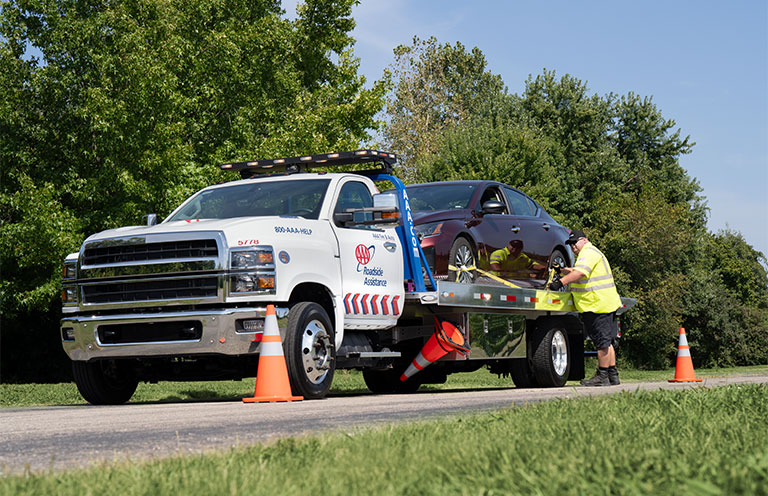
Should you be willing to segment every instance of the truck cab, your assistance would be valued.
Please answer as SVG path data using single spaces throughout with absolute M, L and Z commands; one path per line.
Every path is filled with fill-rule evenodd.
M 92 235 L 64 262 L 62 344 L 73 363 L 77 385 L 89 389 L 85 398 L 97 402 L 115 402 L 104 379 L 130 377 L 128 390 L 136 378 L 163 379 L 178 371 L 178 376 L 220 377 L 253 375 L 267 304 L 275 305 L 284 340 L 298 349 L 285 355 L 295 370 L 313 369 L 296 386 L 307 397 L 323 396 L 330 386 L 337 350 L 341 347 L 346 331 L 387 329 L 395 326 L 404 308 L 403 251 L 395 229 L 400 216 L 392 195 L 384 195 L 384 207 L 377 206 L 378 188 L 365 174 L 313 172 L 298 168 L 211 186 L 194 194 L 159 224 L 112 229 Z M 239 164 L 244 172 L 252 170 L 251 162 Z M 301 336 L 284 336 L 289 327 Z

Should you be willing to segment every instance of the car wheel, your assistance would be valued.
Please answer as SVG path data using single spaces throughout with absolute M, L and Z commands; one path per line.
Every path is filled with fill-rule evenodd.
M 570 355 L 568 351 L 568 337 L 566 329 L 555 320 L 545 319 L 540 319 L 533 336 L 532 350 L 533 354 L 531 362 L 533 375 L 538 385 L 545 387 L 562 387 L 567 381 L 570 370 Z
M 551 269 L 556 263 L 563 267 L 569 266 L 568 260 L 565 254 L 559 249 L 555 249 L 550 256 L 549 260 L 548 269 L 548 274 L 551 274 Z M 562 291 L 567 291 L 567 287 L 564 287 L 559 290 Z
M 335 333 L 326 312 L 319 304 L 311 302 L 302 302 L 292 307 L 289 314 L 285 338 L 285 355 L 289 378 L 293 394 L 309 399 L 318 399 L 326 396 L 331 386 L 335 370 Z
M 463 237 L 459 237 L 454 242 L 449 253 L 449 280 L 461 283 L 473 283 L 476 278 L 475 268 L 477 263 L 474 249 L 471 243 Z
M 73 375 L 77 388 L 84 399 L 94 405 L 114 405 L 126 403 L 133 395 L 138 385 L 138 381 L 124 363 L 116 360 L 101 360 L 92 362 L 78 361 L 72 361 Z

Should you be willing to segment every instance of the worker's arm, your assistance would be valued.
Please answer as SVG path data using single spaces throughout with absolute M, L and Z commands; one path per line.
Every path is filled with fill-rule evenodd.
M 567 285 L 571 283 L 575 282 L 587 275 L 583 273 L 577 269 L 568 269 L 568 271 L 565 275 L 561 276 L 560 280 L 563 285 Z M 563 269 L 564 273 L 566 271 Z
M 551 282 L 548 286 L 549 289 L 555 291 L 559 291 L 561 288 L 586 276 L 587 275 L 583 273 L 578 269 L 568 269 L 566 274 L 562 276 L 557 280 Z M 561 271 L 566 272 L 564 268 Z

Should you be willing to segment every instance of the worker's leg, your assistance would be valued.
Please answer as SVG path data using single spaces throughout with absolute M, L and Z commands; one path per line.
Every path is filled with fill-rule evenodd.
M 597 351 L 598 362 L 598 366 L 603 368 L 607 368 L 616 365 L 615 352 L 613 347 L 614 346 L 610 345 L 606 348 L 602 348 Z

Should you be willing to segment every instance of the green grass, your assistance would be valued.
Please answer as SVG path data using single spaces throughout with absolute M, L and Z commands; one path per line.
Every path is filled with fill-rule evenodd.
M 229 401 L 254 394 L 254 379 L 239 381 L 185 382 L 161 382 L 157 384 L 140 384 L 130 402 L 134 403 L 211 401 Z M 60 383 L 58 384 L 0 384 L 0 407 L 53 406 L 86 404 L 73 383 Z M 514 386 L 510 378 L 500 377 L 489 373 L 485 368 L 471 373 L 459 373 L 450 375 L 447 382 L 441 385 L 424 385 L 421 391 L 494 388 L 510 388 Z M 360 373 L 356 371 L 342 370 L 336 372 L 331 395 L 359 394 L 368 392 Z M 674 377 L 674 369 L 663 371 L 621 370 L 621 380 L 626 383 L 645 381 L 661 381 Z M 741 367 L 722 369 L 696 369 L 696 377 L 710 377 L 740 374 L 749 374 L 768 373 L 767 366 Z M 586 365 L 589 376 L 597 365 L 594 359 L 588 359 Z M 578 381 L 571 381 L 568 385 L 578 385 Z
M 163 494 L 349 495 L 354 494 L 693 494 L 697 495 L 768 494 L 768 385 L 744 385 L 707 389 L 640 391 L 603 397 L 555 401 L 505 409 L 497 412 L 299 439 L 290 438 L 270 444 L 234 449 L 223 453 L 182 457 L 134 464 L 120 462 L 72 472 L 0 477 L 0 494 L 39 495 L 123 494 L 128 495 Z

